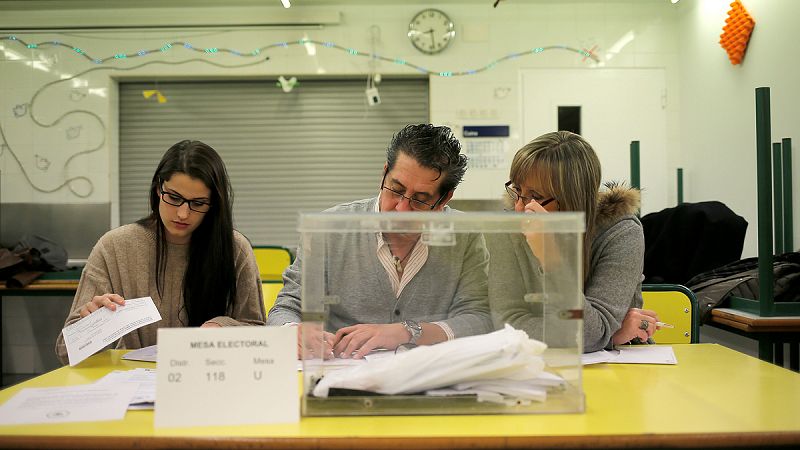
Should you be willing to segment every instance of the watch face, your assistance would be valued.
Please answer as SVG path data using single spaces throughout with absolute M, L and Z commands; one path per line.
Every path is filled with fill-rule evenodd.
M 434 9 L 427 9 L 418 13 L 410 22 L 409 27 L 408 36 L 414 46 L 419 50 L 425 53 L 432 54 L 440 52 L 446 48 L 453 39 L 455 35 L 454 25 L 448 16 L 441 11 Z

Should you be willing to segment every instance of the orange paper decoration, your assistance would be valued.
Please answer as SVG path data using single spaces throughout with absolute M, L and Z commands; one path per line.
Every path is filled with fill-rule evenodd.
M 745 9 L 739 0 L 736 0 L 730 4 L 731 8 L 728 12 L 729 17 L 725 19 L 726 24 L 723 28 L 723 32 L 720 36 L 720 44 L 727 53 L 731 64 L 736 65 L 740 64 L 743 58 L 750 36 L 755 24 L 754 20 Z

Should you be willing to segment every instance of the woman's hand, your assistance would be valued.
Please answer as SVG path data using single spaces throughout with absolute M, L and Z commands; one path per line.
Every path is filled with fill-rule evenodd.
M 102 294 L 104 295 L 92 297 L 94 298 L 82 307 L 79 312 L 81 318 L 85 317 L 104 306 L 112 311 L 116 311 L 117 304 L 121 306 L 125 304 L 125 299 L 116 294 Z
M 544 233 L 533 231 L 524 233 L 527 242 L 532 252 L 538 259 L 543 270 L 548 270 L 553 267 L 557 267 L 561 260 L 561 249 L 559 249 L 552 233 Z M 536 201 L 536 200 L 532 200 L 523 206 L 525 208 L 520 208 L 522 202 L 518 201 L 515 207 L 518 211 L 523 211 L 526 213 L 534 213 L 538 214 L 551 212 Z
M 223 327 L 219 324 L 215 322 L 207 321 L 201 325 L 201 328 L 220 328 Z
M 547 209 L 539 204 L 536 200 L 532 200 L 525 205 L 523 211 L 527 213 L 550 213 Z
M 618 345 L 627 343 L 638 337 L 644 343 L 660 328 L 657 326 L 658 316 L 654 311 L 645 309 L 631 308 L 627 312 L 620 329 L 613 335 L 612 339 L 613 345 Z

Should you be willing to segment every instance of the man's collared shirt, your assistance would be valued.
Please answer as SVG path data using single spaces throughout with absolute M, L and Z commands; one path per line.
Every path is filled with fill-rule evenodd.
M 388 276 L 396 298 L 399 298 L 403 290 L 424 265 L 428 257 L 428 246 L 418 240 L 406 260 L 404 270 L 399 274 L 395 262 L 395 257 L 391 252 L 389 245 L 383 238 L 382 233 L 377 233 L 377 256 L 384 268 Z M 446 323 L 440 322 L 432 322 L 440 327 L 445 333 L 448 340 L 454 339 L 454 334 L 452 330 Z M 375 205 L 374 212 L 380 212 L 380 194 Z

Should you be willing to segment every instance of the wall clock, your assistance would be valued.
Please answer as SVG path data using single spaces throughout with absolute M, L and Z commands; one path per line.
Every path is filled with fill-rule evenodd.
M 408 37 L 415 48 L 424 53 L 429 54 L 435 54 L 445 50 L 455 37 L 455 28 L 451 19 L 442 11 L 435 9 L 424 9 L 415 15 L 409 24 Z

